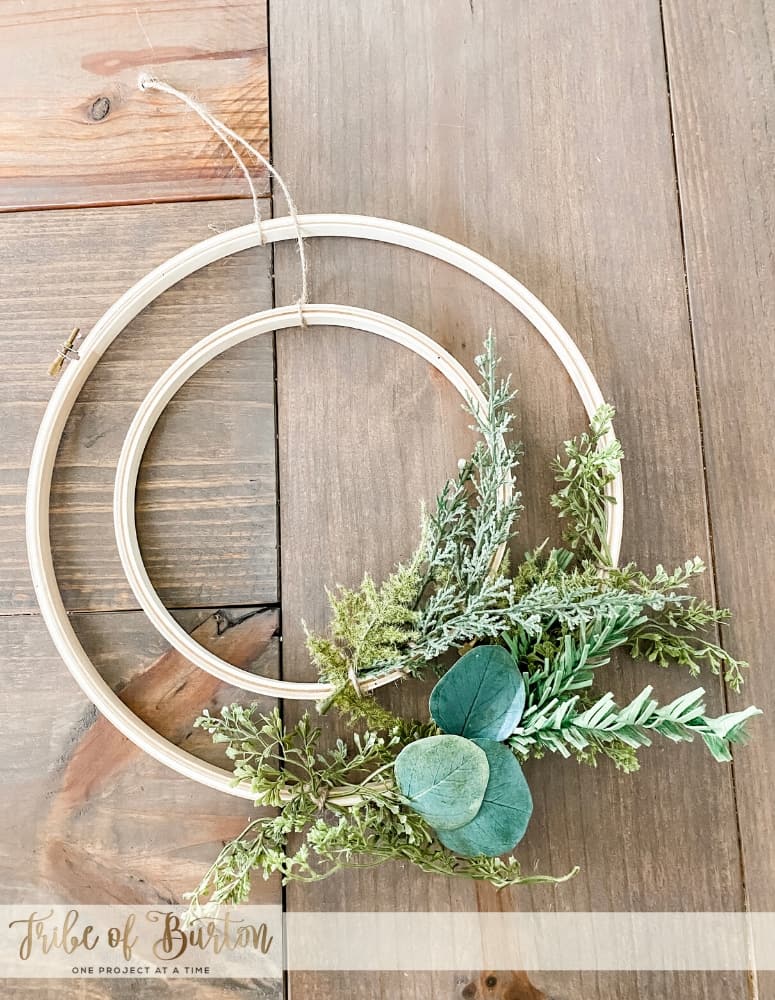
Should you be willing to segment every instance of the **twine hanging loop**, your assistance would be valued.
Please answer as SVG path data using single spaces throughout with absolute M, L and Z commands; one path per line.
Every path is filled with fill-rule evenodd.
M 236 147 L 240 146 L 263 166 L 280 187 L 288 207 L 289 215 L 295 228 L 301 274 L 301 290 L 297 301 L 299 308 L 299 326 L 306 326 L 303 309 L 308 302 L 308 266 L 303 235 L 296 206 L 284 179 L 267 158 L 255 147 L 210 112 L 206 107 L 191 96 L 150 74 L 142 73 L 138 81 L 139 88 L 144 91 L 154 90 L 171 96 L 182 102 L 191 110 L 224 142 L 242 171 L 250 192 L 253 205 L 254 222 L 260 235 L 261 245 L 266 243 L 261 219 L 259 198 L 250 170 Z

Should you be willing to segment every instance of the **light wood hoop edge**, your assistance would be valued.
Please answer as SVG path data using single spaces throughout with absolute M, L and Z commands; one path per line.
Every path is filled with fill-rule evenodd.
M 27 550 L 33 585 L 42 614 L 60 656 L 90 701 L 131 741 L 161 763 L 202 784 L 248 800 L 256 798 L 248 785 L 235 783 L 231 772 L 200 760 L 166 740 L 135 715 L 111 689 L 88 658 L 69 621 L 56 580 L 49 537 L 49 507 L 51 482 L 56 454 L 67 419 L 86 379 L 110 344 L 142 309 L 175 283 L 216 260 L 259 245 L 294 239 L 297 231 L 292 219 L 285 217 L 262 222 L 261 230 L 251 224 L 216 235 L 188 248 L 145 275 L 106 311 L 79 347 L 79 361 L 68 364 L 56 386 L 44 414 L 33 449 L 28 480 L 26 511 Z M 446 262 L 482 282 L 510 303 L 538 330 L 559 358 L 574 383 L 590 418 L 604 399 L 586 361 L 566 331 L 548 309 L 514 277 L 478 253 L 440 235 L 399 222 L 357 215 L 305 215 L 297 217 L 305 238 L 332 237 L 367 239 L 407 248 Z M 618 562 L 623 530 L 623 486 L 621 473 L 612 485 L 608 516 L 607 542 L 614 562 Z
M 193 374 L 222 352 L 253 337 L 298 326 L 299 304 L 267 310 L 241 318 L 209 334 L 180 356 L 159 378 L 140 405 L 131 423 L 117 464 L 114 494 L 114 523 L 119 556 L 132 591 L 154 627 L 175 648 L 195 665 L 237 687 L 272 697 L 318 701 L 332 693 L 334 687 L 325 683 L 288 681 L 252 674 L 222 659 L 196 642 L 165 608 L 144 567 L 136 530 L 135 507 L 137 477 L 144 449 L 161 414 L 174 395 Z M 344 305 L 308 304 L 301 307 L 306 325 L 343 327 L 376 335 L 406 348 L 424 359 L 447 379 L 465 401 L 469 401 L 482 413 L 486 413 L 486 400 L 475 380 L 455 358 L 425 334 L 393 318 L 371 311 Z M 360 681 L 359 688 L 367 692 L 403 678 L 403 671 L 397 669 Z M 499 502 L 502 506 L 511 499 L 512 488 L 509 482 L 499 492 Z M 506 548 L 504 543 L 495 555 L 491 569 L 495 572 L 501 564 Z

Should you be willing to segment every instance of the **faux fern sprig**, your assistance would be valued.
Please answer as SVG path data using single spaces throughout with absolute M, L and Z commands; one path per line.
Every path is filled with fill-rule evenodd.
M 732 616 L 727 609 L 717 609 L 705 601 L 693 599 L 688 603 L 678 606 L 669 606 L 660 614 L 647 621 L 633 633 L 629 646 L 630 655 L 635 659 L 643 659 L 665 668 L 673 664 L 688 667 L 691 676 L 698 676 L 704 664 L 715 674 L 720 674 L 732 690 L 739 692 L 743 682 L 743 671 L 748 665 L 745 661 L 737 660 L 725 649 L 702 633 L 717 626 L 726 624 Z

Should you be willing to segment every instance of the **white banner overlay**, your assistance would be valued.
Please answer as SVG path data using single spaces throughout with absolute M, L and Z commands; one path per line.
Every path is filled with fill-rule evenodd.
M 690 913 L 502 913 L 316 912 L 283 914 L 279 906 L 223 907 L 186 925 L 183 907 L 157 905 L 135 906 L 19 905 L 0 907 L 0 978 L 159 978 L 280 979 L 284 970 L 447 971 L 512 970 L 535 971 L 631 970 L 680 971 L 775 970 L 775 913 L 700 912 Z
M 289 970 L 519 970 L 571 971 L 594 970 L 775 970 L 775 913 L 604 913 L 298 913 L 286 914 L 286 962 Z

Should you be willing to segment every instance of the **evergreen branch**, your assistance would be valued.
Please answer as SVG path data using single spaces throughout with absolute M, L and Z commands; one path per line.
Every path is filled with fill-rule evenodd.
M 384 727 L 375 699 L 357 697 L 348 679 L 353 670 L 357 677 L 373 677 L 399 666 L 405 674 L 419 674 L 436 658 L 477 638 L 496 637 L 508 621 L 526 627 L 537 626 L 532 613 L 526 616 L 514 605 L 512 581 L 493 570 L 497 554 L 512 536 L 514 523 L 521 508 L 520 495 L 514 488 L 514 469 L 518 463 L 520 447 L 506 442 L 513 417 L 507 408 L 515 396 L 507 380 L 498 382 L 494 340 L 489 334 L 483 354 L 475 359 L 487 405 L 481 410 L 469 399 L 467 406 L 480 436 L 470 460 L 461 464 L 457 478 L 446 482 L 432 511 L 424 513 L 421 543 L 407 567 L 401 567 L 378 588 L 367 574 L 358 590 L 339 589 L 329 596 L 333 617 L 327 637 L 308 633 L 308 649 L 323 679 L 334 685 L 334 693 L 320 708 L 336 704 L 353 717 L 364 717 L 369 726 Z M 504 503 L 504 490 L 511 490 L 511 498 Z
M 605 403 L 594 414 L 588 432 L 563 444 L 567 462 L 558 457 L 554 464 L 557 482 L 564 484 L 551 498 L 551 503 L 559 512 L 559 517 L 570 520 L 564 536 L 570 548 L 582 559 L 592 559 L 602 566 L 610 566 L 612 561 L 606 538 L 608 505 L 614 500 L 607 490 L 618 474 L 623 454 L 621 446 L 612 431 L 613 408 Z
M 508 408 L 515 395 L 508 379 L 498 382 L 494 339 L 489 332 L 483 354 L 474 360 L 481 378 L 486 407 L 483 413 L 470 399 L 466 408 L 476 421 L 472 427 L 480 436 L 470 460 L 462 464 L 456 480 L 450 480 L 439 495 L 434 511 L 426 516 L 424 535 L 424 561 L 426 565 L 422 598 L 431 590 L 418 621 L 419 645 L 435 651 L 443 641 L 454 643 L 456 639 L 474 628 L 482 594 L 486 593 L 491 601 L 501 604 L 510 597 L 508 581 L 495 579 L 494 563 L 500 548 L 512 538 L 515 522 L 521 509 L 521 494 L 515 490 L 514 470 L 518 464 L 521 448 L 507 440 L 513 418 Z M 502 496 L 507 489 L 512 497 L 505 503 Z
M 634 749 L 651 745 L 650 734 L 654 732 L 675 742 L 691 742 L 697 734 L 701 737 L 715 759 L 721 762 L 731 760 L 730 745 L 745 742 L 747 720 L 762 713 L 754 707 L 715 718 L 705 716 L 704 690 L 700 689 L 683 695 L 662 708 L 651 696 L 653 688 L 648 686 L 628 705 L 620 709 L 610 692 L 602 696 L 592 705 L 581 710 L 578 697 L 574 696 L 563 701 L 549 700 L 545 705 L 527 710 L 509 743 L 518 754 L 527 756 L 534 747 L 559 753 L 565 757 L 588 748 L 594 743 L 600 745 L 614 739 Z
M 636 757 L 627 751 L 650 745 L 646 731 L 651 729 L 671 739 L 691 740 L 698 732 L 717 760 L 730 760 L 727 743 L 741 742 L 745 729 L 735 725 L 761 713 L 755 708 L 718 719 L 699 718 L 679 729 L 670 726 L 677 720 L 670 712 L 683 706 L 682 698 L 662 710 L 650 698 L 650 687 L 625 709 L 618 709 L 610 693 L 590 704 L 588 694 L 594 682 L 596 670 L 607 664 L 614 649 L 630 644 L 641 628 L 647 627 L 647 619 L 635 609 L 625 606 L 596 621 L 590 629 L 580 628 L 579 637 L 566 633 L 558 650 L 545 640 L 553 654 L 541 660 L 527 635 L 519 633 L 504 636 L 504 643 L 518 662 L 526 665 L 526 706 L 520 726 L 511 741 L 513 748 L 522 754 L 539 755 L 549 749 L 568 757 L 571 753 L 592 764 L 596 750 L 611 755 L 619 767 L 630 771 L 637 767 Z M 630 725 L 633 706 L 638 706 L 641 698 L 653 713 L 638 721 L 635 732 Z M 695 705 L 700 703 L 703 691 L 692 692 Z

